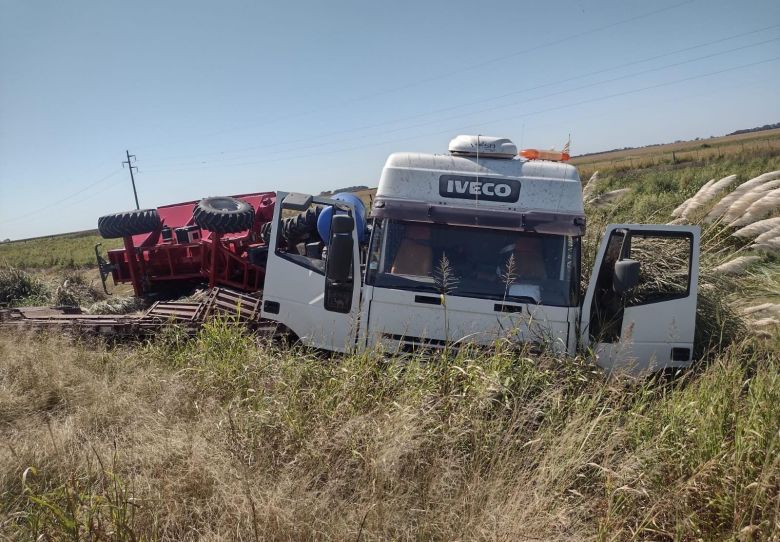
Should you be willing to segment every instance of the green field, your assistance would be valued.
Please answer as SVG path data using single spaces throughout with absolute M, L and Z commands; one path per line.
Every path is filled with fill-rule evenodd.
M 75 269 L 96 266 L 94 248 L 97 243 L 103 243 L 102 251 L 122 247 L 122 239 L 112 239 L 108 240 L 101 238 L 96 229 L 92 231 L 72 233 L 26 240 L 7 242 L 0 244 L 0 265 L 10 266 L 25 269 L 45 270 L 58 269 Z
M 777 251 L 754 251 L 725 224 L 703 221 L 711 206 L 738 184 L 765 172 L 780 170 L 780 153 L 772 147 L 742 145 L 688 159 L 668 156 L 663 148 L 630 166 L 622 155 L 579 165 L 586 182 L 598 166 L 599 180 L 594 195 L 625 188 L 630 190 L 609 203 L 587 206 L 586 270 L 604 226 L 610 222 L 670 222 L 672 210 L 710 180 L 737 174 L 734 183 L 688 218 L 703 229 L 696 344 L 701 356 L 696 366 L 673 380 L 606 378 L 587 351 L 574 358 L 514 349 L 500 340 L 490 352 L 465 349 L 428 358 L 387 358 L 380 351 L 332 357 L 259 339 L 226 321 L 212 321 L 192 340 L 173 327 L 154 340 L 132 345 L 71 340 L 56 333 L 45 335 L 0 331 L 0 533 L 12 540 L 601 540 L 778 540 L 780 530 L 780 342 L 778 304 L 747 315 L 745 308 L 780 301 L 780 262 Z M 718 273 L 717 267 L 747 253 L 759 258 L 737 274 Z M 28 252 L 39 252 L 33 240 Z

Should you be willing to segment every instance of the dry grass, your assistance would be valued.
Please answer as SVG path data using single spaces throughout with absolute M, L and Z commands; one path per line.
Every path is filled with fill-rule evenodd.
M 0 265 L 0 306 L 27 306 L 42 305 L 65 306 L 79 306 L 87 308 L 96 308 L 91 312 L 97 312 L 105 306 L 111 305 L 115 306 L 119 300 L 124 298 L 113 298 L 109 301 L 107 296 L 99 285 L 99 281 L 89 272 L 77 270 L 59 270 L 49 273 L 28 272 L 17 268 Z
M 0 336 L 0 531 L 14 538 L 157 540 L 471 540 L 682 539 L 731 537 L 748 528 L 760 539 L 778 528 L 780 389 L 777 357 L 748 343 L 724 349 L 700 376 L 671 385 L 605 379 L 586 362 L 498 351 L 491 355 L 473 352 L 430 362 L 387 360 L 368 355 L 325 361 L 304 353 L 259 344 L 233 327 L 215 323 L 192 342 L 181 342 L 175 332 L 141 349 L 67 343 L 60 337 Z

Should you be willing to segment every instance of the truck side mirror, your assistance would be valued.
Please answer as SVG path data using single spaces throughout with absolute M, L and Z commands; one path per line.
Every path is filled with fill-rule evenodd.
M 334 214 L 332 218 L 330 236 L 326 265 L 326 276 L 329 281 L 338 283 L 347 281 L 352 267 L 353 249 L 353 243 L 352 232 L 355 226 L 354 218 L 348 215 Z
M 641 265 L 639 261 L 628 259 L 616 261 L 614 268 L 613 281 L 613 289 L 617 294 L 622 294 L 633 288 L 638 284 L 639 280 Z

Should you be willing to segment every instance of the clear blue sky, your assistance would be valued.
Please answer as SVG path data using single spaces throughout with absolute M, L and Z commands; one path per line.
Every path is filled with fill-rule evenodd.
M 444 152 L 449 139 L 461 132 L 506 136 L 526 147 L 560 147 L 571 132 L 573 154 L 714 135 L 780 121 L 780 3 L 776 0 L 710 0 L 507 2 L 236 1 L 0 1 L 0 240 L 95 228 L 99 215 L 134 208 L 128 173 L 120 168 L 126 148 L 137 155 L 139 197 L 142 208 L 205 196 L 280 189 L 312 192 L 356 184 L 375 185 L 387 155 L 396 151 Z

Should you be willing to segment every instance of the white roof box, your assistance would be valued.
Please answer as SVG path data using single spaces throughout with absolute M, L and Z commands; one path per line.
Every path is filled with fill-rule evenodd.
M 459 135 L 450 141 L 449 146 L 449 152 L 454 155 L 465 156 L 480 156 L 488 158 L 500 158 L 509 159 L 514 158 L 517 154 L 517 146 L 507 138 L 476 135 Z

